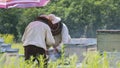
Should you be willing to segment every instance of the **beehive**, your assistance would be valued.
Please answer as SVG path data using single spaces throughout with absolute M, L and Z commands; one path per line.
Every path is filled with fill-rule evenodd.
M 97 49 L 100 51 L 115 52 L 113 51 L 120 52 L 120 30 L 98 30 L 97 33 Z

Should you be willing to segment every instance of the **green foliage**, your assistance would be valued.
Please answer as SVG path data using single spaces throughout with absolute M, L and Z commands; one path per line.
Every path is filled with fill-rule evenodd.
M 109 61 L 107 57 L 107 54 L 104 53 L 103 56 L 98 52 L 87 52 L 86 56 L 83 62 L 82 68 L 86 68 L 84 67 L 89 68 L 109 68 L 109 62 L 108 64 Z
M 6 43 L 10 44 L 14 42 L 14 35 L 10 34 L 0 34 L 0 37 L 4 39 L 4 43 Z
M 60 59 L 59 59 L 55 61 L 50 61 L 48 64 L 48 68 L 110 68 L 110 64 L 109 62 L 110 60 L 107 54 L 108 53 L 103 53 L 105 54 L 101 55 L 97 52 L 87 52 L 84 60 L 81 64 L 82 65 L 77 65 L 77 56 L 75 55 L 69 56 L 71 57 L 67 57 Z M 40 67 L 38 67 L 37 62 L 33 62 L 33 57 L 30 58 L 32 59 L 25 61 L 23 57 L 19 57 L 19 59 L 15 59 L 17 58 L 12 56 L 11 57 L 7 57 L 9 58 L 9 62 L 5 63 L 4 62 L 5 54 L 1 57 L 0 58 L 0 66 L 3 68 L 19 68 L 17 67 L 22 68 L 44 68 L 44 61 L 43 56 L 39 56 L 39 58 L 38 58 L 40 61 Z M 119 68 L 120 66 L 120 64 L 118 60 L 116 63 L 116 67 Z M 68 62 L 68 64 L 65 63 Z M 112 66 L 113 68 L 115 67 L 113 66 Z
M 3 68 L 19 68 L 17 67 L 22 68 L 44 68 L 44 61 L 43 56 L 39 56 L 38 58 L 40 61 L 40 65 L 39 63 L 40 67 L 38 67 L 38 63 L 37 62 L 33 62 L 33 58 L 34 59 L 32 56 L 30 60 L 25 61 L 23 57 L 18 58 L 20 59 L 15 59 L 17 58 L 12 56 L 7 58 L 10 58 L 8 59 L 9 61 L 10 62 L 5 62 L 4 64 L 3 59 L 6 60 L 4 58 L 0 58 L 0 66 Z M 66 60 L 64 59 L 59 59 L 56 61 L 50 61 L 48 64 L 48 68 L 57 68 L 58 66 L 61 67 L 65 67 L 66 68 L 64 64 L 65 61 L 66 63 Z M 75 60 L 76 56 L 71 56 L 69 59 L 68 57 L 70 64 L 69 66 L 68 64 L 69 68 L 71 68 L 69 67 L 76 68 L 76 58 Z M 5 53 L 4 56 L 5 58 Z M 2 57 L 3 57 L 3 56 L 2 55 Z M 2 61 L 1 62 L 1 60 L 2 60 Z M 63 60 L 64 60 L 64 61 L 63 62 Z
M 3 34 L 13 34 L 16 38 L 18 33 L 16 27 L 16 26 L 18 22 L 20 16 L 18 15 L 21 14 L 22 10 L 20 13 L 20 9 L 0 9 L 0 33 Z
M 88 51 L 90 52 L 86 52 L 84 53 L 84 57 L 85 57 L 81 63 L 82 64 L 77 65 L 78 62 L 77 57 L 76 55 L 72 55 L 68 57 L 65 57 L 63 52 L 62 58 L 59 59 L 55 61 L 49 61 L 48 66 L 48 68 L 58 68 L 56 67 L 61 68 L 109 68 L 112 66 L 110 65 L 112 60 L 113 65 L 115 65 L 115 67 L 113 66 L 111 67 L 116 68 L 114 67 L 119 68 L 120 66 L 120 60 L 117 60 L 115 63 L 114 60 L 115 58 L 113 54 L 113 57 L 109 57 L 111 56 L 109 55 L 105 52 L 101 54 L 101 53 L 94 51 L 96 52 L 92 51 L 94 52 Z M 0 67 L 5 68 L 38 68 L 37 63 L 38 62 L 33 62 L 32 59 L 33 61 L 33 57 L 31 57 L 31 59 L 27 61 L 24 60 L 24 57 L 20 57 L 18 58 L 17 56 L 17 60 L 15 56 L 8 57 L 9 61 L 8 63 L 5 62 L 6 58 L 6 53 L 2 54 L 0 54 Z M 21 50 L 19 54 L 23 54 L 24 49 L 21 47 L 23 47 L 21 43 L 16 43 L 18 44 L 13 43 L 15 44 L 11 47 L 14 48 L 19 48 L 19 50 Z M 37 57 L 40 58 L 38 59 L 42 61 L 40 62 L 41 66 L 40 68 L 43 68 L 44 66 L 43 60 L 44 62 L 44 60 L 42 56 Z
M 51 0 L 49 4 L 44 7 L 40 8 L 35 8 L 37 7 L 32 8 L 20 9 L 16 8 L 10 9 L 0 9 L 0 33 L 5 34 L 5 33 L 14 34 L 16 40 L 20 40 L 24 31 L 25 27 L 29 24 L 29 22 L 33 21 L 35 18 L 37 16 L 41 14 L 48 14 L 53 13 L 58 16 L 61 17 L 63 22 L 68 26 L 70 33 L 72 37 L 80 37 L 84 34 L 86 34 L 87 37 L 96 37 L 96 30 L 99 29 L 120 29 L 119 24 L 120 26 L 119 20 L 120 22 L 120 5 L 119 7 L 120 0 L 86 0 L 55 0 Z M 86 27 L 87 25 L 87 29 Z
M 24 50 L 23 45 L 22 43 L 13 43 L 12 45 L 12 49 L 13 48 L 19 49 L 19 54 L 24 54 Z

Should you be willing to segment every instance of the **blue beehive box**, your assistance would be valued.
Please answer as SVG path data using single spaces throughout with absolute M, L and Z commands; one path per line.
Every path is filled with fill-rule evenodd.
M 4 52 L 12 47 L 11 46 L 10 44 L 6 44 L 5 43 L 1 44 L 1 46 L 0 50 L 2 50 L 0 52 Z
M 0 45 L 4 42 L 3 38 L 0 38 Z
M 6 52 L 9 53 L 18 53 L 19 49 L 15 49 L 9 48 L 11 49 L 7 49 Z

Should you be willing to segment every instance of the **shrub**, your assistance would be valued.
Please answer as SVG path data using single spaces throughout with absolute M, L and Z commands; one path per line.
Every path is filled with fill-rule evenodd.
M 0 34 L 0 37 L 4 39 L 4 43 L 8 43 L 9 44 L 13 43 L 14 39 L 14 35 L 10 34 Z

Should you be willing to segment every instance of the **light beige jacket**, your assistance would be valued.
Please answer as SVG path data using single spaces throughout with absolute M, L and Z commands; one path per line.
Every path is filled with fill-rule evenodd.
M 55 44 L 55 41 L 53 37 L 50 29 L 48 25 L 42 22 L 38 21 L 33 21 L 35 22 L 31 22 L 26 28 L 22 38 L 23 45 L 26 46 L 32 44 L 30 45 L 34 45 L 38 47 L 45 48 L 43 49 L 47 50 L 47 46 L 45 45 L 47 45 L 51 46 Z
M 69 36 L 69 31 L 66 25 L 63 23 L 62 32 L 59 34 L 55 36 L 54 35 L 55 42 L 55 46 L 57 46 L 57 49 L 60 50 L 63 44 L 69 43 L 71 39 L 70 34 Z

